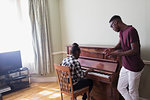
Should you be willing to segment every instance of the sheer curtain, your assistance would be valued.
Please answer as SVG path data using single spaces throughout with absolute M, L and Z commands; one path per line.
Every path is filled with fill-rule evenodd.
M 29 68 L 31 73 L 37 73 L 37 70 L 35 69 L 34 60 L 34 56 L 32 42 L 31 24 L 29 19 L 28 10 L 28 4 L 27 0 L 1 0 L 0 3 L 0 52 L 6 52 L 20 50 L 21 52 L 22 61 L 22 65 Z
M 47 3 L 48 5 L 48 0 L 1 0 L 0 3 L 0 52 L 4 52 L 20 50 L 21 51 L 22 63 L 24 67 L 28 67 L 30 69 L 30 73 L 33 74 L 48 75 L 49 73 L 54 71 L 52 62 L 51 47 L 51 43 L 49 27 L 48 14 L 48 10 Z
M 52 61 L 53 63 L 52 59 L 51 46 L 51 41 L 49 28 L 50 28 L 49 24 L 48 9 L 48 0 L 29 0 L 29 6 L 30 16 L 32 27 L 33 43 L 35 58 L 35 65 L 38 71 L 38 73 L 44 76 L 49 74 L 49 73 L 54 71 Z

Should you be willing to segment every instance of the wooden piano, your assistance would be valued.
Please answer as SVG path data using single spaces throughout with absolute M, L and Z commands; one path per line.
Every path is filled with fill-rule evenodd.
M 96 100 L 121 100 L 120 95 L 117 90 L 117 84 L 119 73 L 121 67 L 120 60 L 118 57 L 108 57 L 102 52 L 108 47 L 94 46 L 80 46 L 81 52 L 79 59 L 78 59 L 81 65 L 83 70 L 89 68 L 93 68 L 94 70 L 93 72 L 89 72 L 87 77 L 93 80 L 93 88 L 90 95 Z M 70 55 L 70 52 L 71 46 L 67 46 L 67 54 Z

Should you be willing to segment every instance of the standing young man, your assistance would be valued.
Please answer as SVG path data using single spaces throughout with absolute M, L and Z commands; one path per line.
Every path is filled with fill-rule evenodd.
M 144 64 L 140 56 L 140 43 L 139 36 L 137 31 L 133 26 L 124 24 L 120 16 L 116 15 L 115 15 L 110 19 L 109 24 L 110 22 L 110 26 L 115 32 L 119 32 L 120 34 L 120 38 L 119 42 L 115 47 L 110 49 L 111 48 L 106 49 L 105 51 L 107 55 L 117 56 L 121 56 L 122 58 L 122 67 L 120 72 L 118 84 L 117 88 L 118 90 L 125 99 L 126 100 L 139 100 L 139 95 L 138 90 L 139 86 L 140 78 Z

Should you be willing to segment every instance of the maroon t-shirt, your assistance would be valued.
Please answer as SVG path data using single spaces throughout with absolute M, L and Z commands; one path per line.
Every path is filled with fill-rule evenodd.
M 134 27 L 130 26 L 128 28 L 123 31 L 120 31 L 120 36 L 121 46 L 123 51 L 126 51 L 131 49 L 131 43 L 139 42 L 138 43 L 140 48 L 140 41 L 139 38 L 138 33 Z M 144 64 L 140 56 L 140 49 L 139 50 L 139 54 L 127 56 L 122 56 L 122 66 L 123 66 L 127 69 L 131 71 L 138 72 L 142 70 L 144 66 Z

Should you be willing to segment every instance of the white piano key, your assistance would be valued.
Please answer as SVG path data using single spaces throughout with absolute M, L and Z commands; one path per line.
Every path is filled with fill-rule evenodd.
M 104 74 L 95 72 L 88 72 L 88 74 L 89 74 L 101 77 L 108 78 L 109 78 L 109 75 Z

